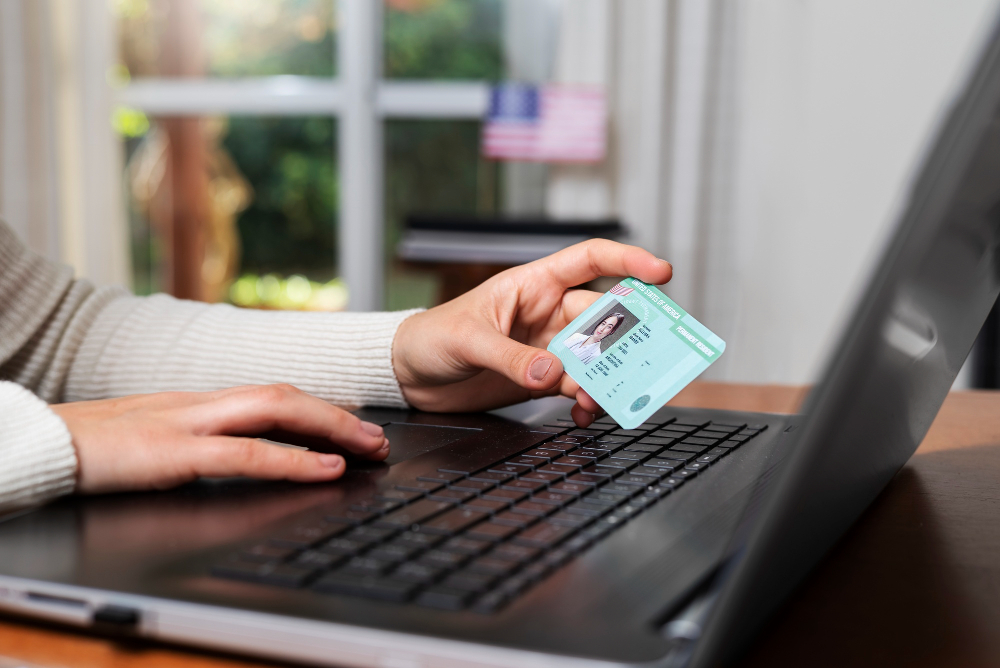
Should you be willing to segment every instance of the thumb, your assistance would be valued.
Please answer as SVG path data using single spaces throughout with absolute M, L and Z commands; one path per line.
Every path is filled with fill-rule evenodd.
M 547 390 L 555 386 L 562 378 L 563 368 L 559 359 L 550 352 L 518 342 L 491 328 L 483 328 L 472 338 L 476 341 L 468 352 L 468 362 L 475 366 L 494 371 L 503 375 L 519 386 L 532 391 Z

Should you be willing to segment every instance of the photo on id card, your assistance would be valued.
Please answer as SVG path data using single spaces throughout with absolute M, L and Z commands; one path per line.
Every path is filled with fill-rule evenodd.
M 725 342 L 656 288 L 634 278 L 627 278 L 612 288 L 552 339 L 548 349 L 560 358 L 567 373 L 623 428 L 633 428 L 641 424 L 716 360 L 725 349 Z

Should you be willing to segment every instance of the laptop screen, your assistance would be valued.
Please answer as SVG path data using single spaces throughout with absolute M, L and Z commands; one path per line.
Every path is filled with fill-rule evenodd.
M 732 660 L 753 636 L 758 627 L 859 516 L 916 450 L 941 406 L 1000 290 L 1000 46 L 1000 26 L 995 26 L 924 159 L 893 233 L 854 313 L 845 323 L 821 379 L 805 404 L 806 417 L 793 451 L 756 518 L 745 544 L 736 546 L 738 556 L 724 574 L 718 600 L 693 660 L 696 665 L 715 665 Z

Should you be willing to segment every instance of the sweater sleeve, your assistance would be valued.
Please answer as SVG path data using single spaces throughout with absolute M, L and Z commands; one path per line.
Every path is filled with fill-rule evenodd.
M 415 311 L 380 313 L 315 313 L 258 311 L 178 300 L 164 295 L 148 297 L 123 297 L 108 303 L 89 327 L 69 369 L 64 396 L 71 401 L 164 391 L 205 391 L 246 384 L 288 383 L 337 405 L 351 407 L 366 405 L 406 407 L 392 367 L 392 343 L 398 325 Z
M 0 382 L 0 514 L 21 507 L 45 501 L 74 490 L 77 459 L 70 435 L 64 423 L 46 404 L 31 392 L 12 382 Z

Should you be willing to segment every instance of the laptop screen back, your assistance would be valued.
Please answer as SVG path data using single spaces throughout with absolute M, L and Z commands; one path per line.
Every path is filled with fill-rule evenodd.
M 915 451 L 940 408 L 1000 290 L 1000 37 L 1000 24 L 995 24 L 972 71 L 930 146 L 886 249 L 822 374 L 803 411 L 807 416 L 794 450 L 757 518 L 729 569 L 693 660 L 696 665 L 716 665 L 734 660 L 773 611 L 867 507 Z

